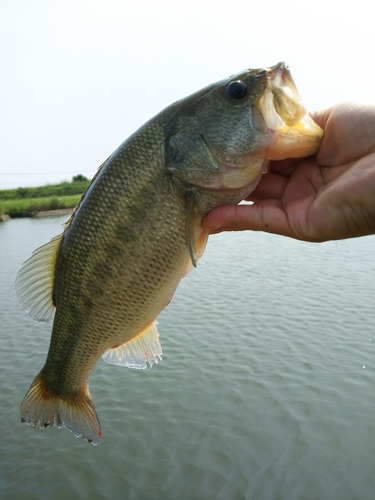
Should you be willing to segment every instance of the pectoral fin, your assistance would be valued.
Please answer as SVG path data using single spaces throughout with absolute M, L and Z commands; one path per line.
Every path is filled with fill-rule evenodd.
M 195 202 L 196 200 L 196 193 L 189 191 L 185 194 L 186 204 L 186 211 L 185 234 L 186 242 L 193 266 L 196 267 L 198 259 L 202 256 L 208 240 L 208 231 L 204 230 L 201 226 L 197 211 Z
M 16 292 L 19 300 L 24 308 L 35 321 L 43 322 L 47 322 L 53 317 L 55 306 L 53 302 L 53 288 L 57 255 L 63 238 L 63 233 L 54 238 L 48 243 L 35 250 L 32 255 L 22 266 L 16 278 Z
M 145 369 L 148 362 L 151 367 L 153 362 L 158 363 L 158 357 L 161 361 L 162 350 L 159 339 L 159 334 L 155 322 L 153 321 L 143 329 L 136 334 L 132 339 L 118 346 L 108 349 L 102 356 L 104 360 L 110 364 L 132 368 L 141 369 Z

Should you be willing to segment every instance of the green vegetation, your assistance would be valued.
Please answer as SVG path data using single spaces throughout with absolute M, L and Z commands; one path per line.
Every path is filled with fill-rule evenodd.
M 7 214 L 12 217 L 23 214 L 27 214 L 35 212 L 68 208 L 74 208 L 78 203 L 82 195 L 72 195 L 70 196 L 57 197 L 57 196 L 37 198 L 30 198 L 0 201 L 0 215 Z
M 74 181 L 72 182 L 65 182 L 54 185 L 47 185 L 39 187 L 30 187 L 26 188 L 22 187 L 8 190 L 0 190 L 0 201 L 31 198 L 37 198 L 57 196 L 60 197 L 76 194 L 83 194 L 89 184 L 89 181 L 82 181 L 78 182 Z
M 40 211 L 68 208 L 74 208 L 77 204 L 90 182 L 82 175 L 78 175 L 74 177 L 72 182 L 64 182 L 59 184 L 30 188 L 20 188 L 8 190 L 0 190 L 0 215 L 7 214 L 12 217 Z
M 89 180 L 89 179 L 81 174 L 79 174 L 77 175 L 72 178 L 72 182 L 88 182 Z

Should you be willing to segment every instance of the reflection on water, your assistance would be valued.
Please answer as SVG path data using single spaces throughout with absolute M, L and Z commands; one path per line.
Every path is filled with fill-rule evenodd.
M 2 499 L 45 498 L 208 499 L 372 499 L 375 491 L 375 390 L 375 241 L 374 237 L 316 245 L 258 233 L 227 234 L 212 237 L 198 268 L 183 280 L 172 303 L 158 318 L 164 355 L 160 364 L 144 371 L 134 371 L 98 362 L 90 380 L 90 388 L 102 424 L 103 443 L 95 448 L 65 430 L 49 429 L 42 431 L 20 423 L 17 410 L 25 392 L 44 361 L 48 347 L 51 325 L 36 324 L 22 311 L 15 298 L 14 281 L 17 270 L 35 248 L 58 233 L 64 218 L 35 220 L 29 219 L 11 221 L 0 225 L 0 332 L 1 339 L 0 386 L 2 424 L 0 495 Z

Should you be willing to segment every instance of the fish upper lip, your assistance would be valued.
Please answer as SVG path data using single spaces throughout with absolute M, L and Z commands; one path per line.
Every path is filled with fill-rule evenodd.
M 268 78 L 267 77 L 268 86 L 272 93 L 272 87 L 274 86 L 283 92 L 299 104 L 303 106 L 302 100 L 300 96 L 291 74 L 288 63 L 284 62 L 281 62 L 277 64 L 266 69 Z
M 269 78 L 274 79 L 278 77 L 284 77 L 286 73 L 290 74 L 289 65 L 285 62 L 284 61 L 277 63 L 277 64 L 267 68 L 267 73 Z

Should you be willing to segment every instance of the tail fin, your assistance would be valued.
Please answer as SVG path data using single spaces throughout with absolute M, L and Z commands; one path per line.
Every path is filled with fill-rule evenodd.
M 56 424 L 59 429 L 64 425 L 76 436 L 84 438 L 89 442 L 97 446 L 101 441 L 101 433 L 100 424 L 96 413 L 95 408 L 87 387 L 87 391 L 85 396 L 79 399 L 69 399 L 54 395 L 48 388 L 42 379 L 41 373 L 39 373 L 33 382 L 25 396 L 20 409 L 21 421 L 30 424 L 33 428 L 39 424 L 41 429 Z

